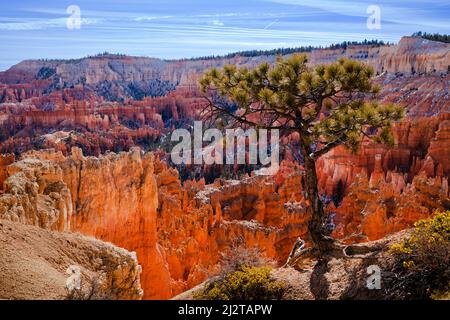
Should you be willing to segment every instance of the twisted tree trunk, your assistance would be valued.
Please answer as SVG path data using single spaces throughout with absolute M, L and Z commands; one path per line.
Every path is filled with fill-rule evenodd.
M 306 196 L 310 203 L 311 219 L 308 225 L 308 230 L 310 238 L 318 252 L 319 256 L 323 256 L 333 248 L 333 240 L 325 235 L 325 224 L 326 218 L 323 204 L 320 198 L 318 187 L 318 183 L 315 160 L 312 156 L 311 146 L 306 141 L 302 141 L 301 150 L 304 162 L 305 176 L 304 183 Z
M 326 216 L 323 204 L 320 198 L 316 168 L 316 160 L 313 156 L 311 146 L 308 142 L 306 135 L 306 142 L 304 137 L 300 149 L 304 161 L 305 177 L 304 181 L 306 197 L 310 201 L 311 218 L 308 225 L 308 231 L 310 239 L 313 243 L 313 248 L 300 253 L 300 256 L 305 253 L 314 255 L 320 258 L 325 258 L 330 256 L 337 257 L 360 257 L 366 254 L 370 254 L 381 250 L 379 246 L 375 246 L 370 248 L 363 245 L 346 245 L 339 242 L 326 235 Z

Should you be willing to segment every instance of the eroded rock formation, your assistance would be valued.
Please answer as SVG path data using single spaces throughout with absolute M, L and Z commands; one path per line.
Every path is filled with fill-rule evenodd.
M 308 206 L 302 191 L 302 168 L 293 150 L 288 150 L 277 176 L 246 175 L 239 180 L 216 180 L 210 185 L 203 180 L 181 182 L 178 172 L 153 155 L 132 147 L 138 145 L 147 150 L 159 146 L 172 129 L 188 125 L 197 117 L 203 103 L 196 82 L 206 68 L 230 63 L 252 66 L 264 59 L 273 62 L 275 57 L 237 57 L 226 59 L 168 62 L 154 59 L 113 56 L 102 56 L 71 61 L 25 61 L 0 75 L 0 152 L 16 155 L 1 155 L 0 160 L 0 218 L 41 228 L 56 231 L 80 232 L 135 252 L 142 267 L 141 283 L 145 298 L 168 298 L 198 284 L 215 272 L 222 254 L 235 244 L 259 248 L 269 257 L 283 264 L 297 237 L 307 238 Z M 394 126 L 395 147 L 391 148 L 365 141 L 356 155 L 339 146 L 317 162 L 320 189 L 327 205 L 330 233 L 350 243 L 377 239 L 410 226 L 419 219 L 427 217 L 436 209 L 449 209 L 450 143 L 449 54 L 448 45 L 415 38 L 403 38 L 397 46 L 351 46 L 344 50 L 316 50 L 309 54 L 311 64 L 328 63 L 344 56 L 367 62 L 374 67 L 378 75 L 375 81 L 382 85 L 381 101 L 404 104 L 408 111 L 406 120 Z M 299 137 L 292 136 L 283 139 L 283 145 L 295 145 Z M 163 97 L 145 97 L 156 92 Z M 25 151 L 49 148 L 54 151 Z
M 349 193 L 338 208 L 329 208 L 329 212 L 333 212 L 335 222 L 337 227 L 334 231 L 334 235 L 340 238 L 344 238 L 349 242 L 358 242 L 379 239 L 387 235 L 413 226 L 416 221 L 430 217 L 435 210 L 446 210 L 450 208 L 448 185 L 448 178 L 442 177 L 428 178 L 424 170 L 415 177 L 411 183 L 406 184 L 401 173 L 389 172 L 386 178 L 379 178 L 376 185 L 372 187 L 366 176 L 358 176 L 350 187 Z
M 83 156 L 81 150 L 75 148 L 67 158 L 60 152 L 48 151 L 30 152 L 23 155 L 21 160 L 6 167 L 8 176 L 4 183 L 4 193 L 0 195 L 0 218 L 60 231 L 75 231 L 111 242 L 130 251 L 135 251 L 142 268 L 141 284 L 146 298 L 167 298 L 191 288 L 216 272 L 222 254 L 236 244 L 260 248 L 265 255 L 281 263 L 285 261 L 297 237 L 307 239 L 308 205 L 303 196 L 301 166 L 283 162 L 277 176 L 271 177 L 254 175 L 238 180 L 216 180 L 215 184 L 205 185 L 204 181 L 187 181 L 181 185 L 177 171 L 150 154 L 144 154 L 136 148 L 127 153 L 110 153 L 99 158 Z M 334 235 L 348 242 L 358 242 L 382 238 L 386 235 L 410 227 L 416 220 L 430 216 L 435 209 L 449 208 L 448 178 L 440 176 L 429 177 L 425 165 L 411 183 L 407 182 L 407 174 L 395 170 L 384 173 L 381 154 L 374 158 L 374 169 L 369 177 L 363 173 L 357 174 L 339 206 L 335 207 L 334 202 L 329 202 L 327 209 L 330 215 L 330 225 Z
M 449 145 L 450 141 L 449 130 L 450 117 L 448 113 L 437 117 L 408 119 L 394 126 L 393 131 L 395 146 L 391 148 L 368 141 L 363 142 L 358 153 L 354 154 L 343 147 L 336 148 L 318 160 L 319 186 L 322 192 L 328 195 L 345 194 L 357 175 L 369 176 L 373 184 L 384 177 L 390 172 L 401 173 L 405 182 L 411 182 L 419 172 L 424 171 L 428 177 L 449 177 L 449 158 L 450 150 Z
M 140 263 L 144 266 L 141 278 L 141 282 L 148 298 L 157 296 L 163 298 L 170 297 L 169 277 L 161 251 L 157 246 L 156 223 L 156 212 L 158 205 L 158 199 L 155 178 L 153 172 L 153 158 L 150 153 L 143 157 L 139 149 L 134 149 L 129 153 L 111 154 L 98 158 L 85 158 L 80 150 L 75 148 L 70 157 L 64 157 L 62 153 L 46 152 L 32 152 L 23 156 L 24 159 L 6 168 L 9 176 L 4 183 L 4 192 L 0 197 L 0 217 L 58 231 L 77 231 L 118 245 L 138 254 Z
M 73 149 L 72 154 L 66 158 L 61 152 L 47 151 L 31 152 L 23 155 L 21 160 L 7 167 L 8 178 L 4 182 L 4 193 L 0 195 L 0 218 L 60 231 L 75 231 L 107 241 L 136 252 L 142 268 L 141 282 L 145 298 L 168 298 L 197 284 L 210 275 L 224 252 L 237 243 L 261 249 L 270 257 L 283 262 L 289 252 L 291 243 L 299 236 L 305 237 L 308 217 L 305 204 L 300 193 L 300 177 L 284 172 L 281 184 L 277 185 L 273 179 L 261 176 L 248 177 L 242 181 L 217 181 L 215 185 L 206 186 L 201 182 L 186 182 L 183 187 L 179 180 L 177 171 L 168 167 L 150 154 L 143 155 L 138 148 L 126 153 L 110 154 L 97 158 L 83 156 L 80 149 Z

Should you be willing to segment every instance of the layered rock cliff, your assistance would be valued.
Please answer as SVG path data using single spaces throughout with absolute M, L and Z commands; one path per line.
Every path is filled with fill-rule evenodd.
M 253 66 L 263 60 L 274 61 L 275 56 L 242 57 L 170 61 L 151 58 L 116 55 L 102 55 L 74 60 L 26 60 L 14 66 L 8 70 L 0 73 L 0 83 L 8 84 L 29 83 L 36 81 L 41 84 L 46 81 L 53 84 L 52 89 L 59 89 L 80 84 L 88 86 L 98 93 L 105 93 L 105 89 L 110 93 L 116 92 L 132 98 L 134 94 L 130 90 L 130 84 L 147 96 L 163 95 L 167 92 L 161 88 L 155 92 L 147 91 L 139 85 L 159 81 L 158 87 L 165 83 L 176 85 L 186 85 L 195 83 L 202 72 L 210 67 L 220 67 L 228 63 L 242 65 Z M 318 64 L 328 63 L 344 57 L 363 61 L 372 66 L 380 73 L 385 72 L 394 73 L 399 72 L 414 73 L 447 72 L 450 64 L 449 44 L 427 40 L 419 37 L 403 37 L 397 45 L 376 46 L 370 45 L 355 45 L 337 49 L 316 49 L 309 53 L 311 64 Z M 111 87 L 106 89 L 107 84 Z

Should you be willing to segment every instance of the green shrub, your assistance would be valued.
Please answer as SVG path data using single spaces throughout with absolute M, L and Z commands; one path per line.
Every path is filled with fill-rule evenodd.
M 221 279 L 214 281 L 207 285 L 205 289 L 194 295 L 194 299 L 213 300 L 272 300 L 281 299 L 285 286 L 283 282 L 274 280 L 271 276 L 271 267 L 242 266 L 240 269 L 229 273 Z
M 437 212 L 433 218 L 419 221 L 415 224 L 415 228 L 410 236 L 401 242 L 393 245 L 390 249 L 390 253 L 394 255 L 395 260 L 394 273 L 397 274 L 397 279 L 393 284 L 394 290 L 398 293 L 402 291 L 402 297 L 415 299 L 445 296 L 450 290 L 450 266 L 449 262 L 450 252 L 450 211 L 444 212 Z

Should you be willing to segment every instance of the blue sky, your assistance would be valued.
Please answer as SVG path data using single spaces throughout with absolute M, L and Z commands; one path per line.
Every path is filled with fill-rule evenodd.
M 4 70 L 21 60 L 41 58 L 75 58 L 107 51 L 114 53 L 158 57 L 167 59 L 221 54 L 243 50 L 299 46 L 304 45 L 324 45 L 350 40 L 379 39 L 396 43 L 402 35 L 408 35 L 419 30 L 430 32 L 450 33 L 450 2 L 446 0 L 415 1 L 411 0 L 390 1 L 384 0 L 357 1 L 343 0 L 129 0 L 102 0 L 98 1 L 88 0 L 17 0 L 13 1 L 2 1 L 0 13 L 0 41 L 2 45 L 0 52 L 0 70 Z M 67 29 L 67 8 L 71 5 L 79 6 L 81 13 L 81 29 Z M 369 16 L 367 9 L 371 4 L 380 7 L 381 29 L 368 29 L 366 23 Z

